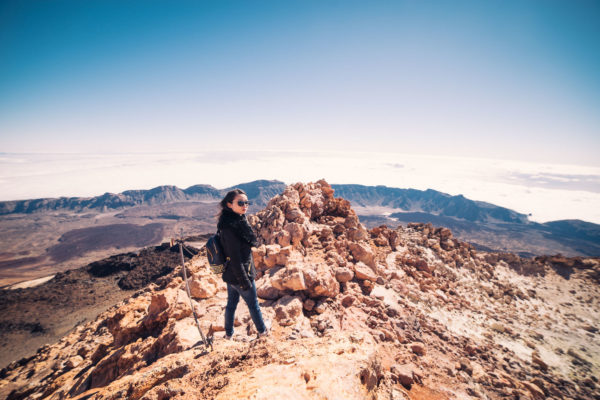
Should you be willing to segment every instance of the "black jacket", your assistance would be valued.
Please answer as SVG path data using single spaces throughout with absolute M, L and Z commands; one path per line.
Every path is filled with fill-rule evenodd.
M 240 215 L 227 208 L 222 213 L 217 226 L 220 232 L 221 241 L 225 255 L 229 260 L 221 278 L 226 282 L 239 285 L 243 287 L 249 287 L 256 276 L 256 271 L 252 255 L 251 247 L 258 245 L 256 237 L 252 229 L 247 220 L 245 215 Z

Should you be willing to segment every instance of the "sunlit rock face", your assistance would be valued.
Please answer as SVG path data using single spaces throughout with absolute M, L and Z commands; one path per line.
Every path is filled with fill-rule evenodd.
M 209 270 L 204 251 L 187 262 L 191 299 L 187 295 L 180 267 L 99 316 L 96 320 L 78 326 L 58 342 L 41 347 L 36 354 L 9 365 L 0 372 L 0 398 L 15 399 L 186 399 L 283 398 L 316 399 L 512 398 L 535 399 L 596 398 L 599 394 L 600 359 L 598 278 L 600 270 L 598 259 L 574 259 L 558 256 L 527 259 L 508 253 L 483 253 L 453 237 L 451 230 L 426 224 L 413 224 L 395 229 L 381 226 L 366 230 L 346 200 L 334 197 L 329 183 L 322 181 L 290 185 L 256 214 L 248 217 L 261 241 L 253 253 L 258 272 L 257 289 L 264 317 L 271 322 L 270 335 L 258 338 L 246 306 L 241 301 L 236 314 L 234 340 L 223 340 L 223 315 L 227 296 L 225 284 Z M 199 343 L 201 338 L 192 309 L 204 333 L 217 331 L 212 352 Z

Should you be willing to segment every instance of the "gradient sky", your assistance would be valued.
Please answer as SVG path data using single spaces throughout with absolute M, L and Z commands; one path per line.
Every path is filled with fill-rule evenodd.
M 113 152 L 204 151 L 208 149 L 306 149 L 395 151 L 406 153 L 481 157 L 600 166 L 600 3 L 596 1 L 285 1 L 4 1 L 0 2 L 0 152 Z

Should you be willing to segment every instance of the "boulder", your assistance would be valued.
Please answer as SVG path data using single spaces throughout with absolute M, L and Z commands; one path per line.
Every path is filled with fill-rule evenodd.
M 288 246 L 291 244 L 291 234 L 286 230 L 281 230 L 275 234 L 274 238 L 276 243 L 283 247 Z
M 277 244 L 266 245 L 265 248 L 266 252 L 264 256 L 264 265 L 266 269 L 268 269 L 273 267 L 278 264 L 279 253 L 281 249 L 281 246 Z
M 304 275 L 301 269 L 298 265 L 293 265 L 293 266 L 282 268 L 277 271 L 271 278 L 271 282 L 274 287 L 279 290 L 283 291 L 287 289 L 294 291 L 304 290 L 307 289 L 307 286 L 304 279 Z
M 323 226 L 319 233 L 320 240 L 325 241 L 329 239 L 333 239 L 333 230 L 328 226 Z
M 275 314 L 275 318 L 281 326 L 286 326 L 293 325 L 296 321 L 302 314 L 303 304 L 301 298 L 297 296 L 286 295 L 281 298 L 275 303 L 274 308 Z
M 256 281 L 257 293 L 257 297 L 268 300 L 274 300 L 280 298 L 282 295 L 281 291 L 274 287 L 271 282 L 271 279 L 267 274 Z
M 349 248 L 351 253 L 355 260 L 360 261 L 364 263 L 373 268 L 375 267 L 375 257 L 371 247 L 365 244 L 359 243 L 350 243 Z
M 333 250 L 329 250 L 326 254 L 326 258 L 327 260 L 331 260 L 331 264 L 335 264 L 341 267 L 345 267 L 347 263 L 344 259 L 337 251 Z
M 193 318 L 187 318 L 176 321 L 173 325 L 168 327 L 159 340 L 164 342 L 162 346 L 164 354 L 169 354 L 186 350 L 190 348 L 201 339 L 200 334 Z
M 356 228 L 360 225 L 359 219 L 357 215 L 355 214 L 350 214 L 345 218 L 344 222 L 344 226 L 349 229 Z
M 332 298 L 337 296 L 340 291 L 339 283 L 336 279 L 330 266 L 322 263 L 321 263 L 303 268 L 303 273 L 308 295 L 313 298 L 324 297 L 328 297 Z
M 312 311 L 315 306 L 316 302 L 312 299 L 309 298 L 305 300 L 303 304 L 304 309 L 308 311 Z
M 151 298 L 145 323 L 152 323 L 152 320 L 157 319 L 169 318 L 180 319 L 190 316 L 192 312 L 189 303 L 186 292 L 183 290 L 175 288 L 170 288 L 162 291 L 153 293 Z
M 359 241 L 363 241 L 367 239 L 368 237 L 368 232 L 361 226 L 358 228 L 351 228 L 347 230 L 347 235 L 350 240 L 358 242 Z
M 76 367 L 81 364 L 84 360 L 82 359 L 84 358 L 79 355 L 76 355 L 68 359 L 65 365 L 67 368 L 72 369 Z
M 277 255 L 277 265 L 286 265 L 290 259 L 295 260 L 296 260 L 302 256 L 297 253 L 292 251 L 292 246 L 287 245 L 289 246 L 282 247 Z
M 285 224 L 284 229 L 289 233 L 291 242 L 294 247 L 298 247 L 305 235 L 305 230 L 302 225 L 295 222 L 292 222 Z
M 452 238 L 452 233 L 450 229 L 444 227 L 440 229 L 439 233 L 440 239 L 445 240 Z
M 268 244 L 274 243 L 275 239 L 273 235 L 274 232 L 278 232 L 282 229 L 285 222 L 285 215 L 281 209 L 273 203 L 277 202 L 277 198 L 272 198 L 267 208 L 260 212 L 253 220 L 248 222 L 256 224 L 260 221 L 259 230 L 259 236 L 263 238 Z
M 364 280 L 368 280 L 374 282 L 377 280 L 377 276 L 375 273 L 369 266 L 364 263 L 359 261 L 359 262 L 353 265 L 354 273 L 357 279 Z
M 285 213 L 285 217 L 287 221 L 294 222 L 301 224 L 305 222 L 306 217 L 302 211 L 297 205 L 294 205 L 290 207 L 289 206 Z
M 200 299 L 204 299 L 209 298 L 215 295 L 218 290 L 218 282 L 214 274 L 201 276 L 195 273 L 189 281 L 190 293 L 193 298 Z
M 484 369 L 482 365 L 472 360 L 471 365 L 472 371 L 471 375 L 473 379 L 477 382 L 481 383 L 485 383 L 488 379 L 488 376 Z
M 354 271 L 348 268 L 343 267 L 339 267 L 335 269 L 335 276 L 337 280 L 341 283 L 344 283 L 349 281 L 353 279 L 354 275 Z
M 344 307 L 349 307 L 356 302 L 356 297 L 352 294 L 346 294 L 342 299 L 342 301 L 341 302 Z
M 410 344 L 410 347 L 413 352 L 414 353 L 418 355 L 425 355 L 426 351 L 426 347 L 425 347 L 424 343 L 420 342 L 414 342 Z
M 416 367 L 412 364 L 394 364 L 390 369 L 393 379 L 397 382 L 404 386 L 405 388 L 410 389 L 412 384 L 414 383 L 414 378 L 413 371 Z
M 388 239 L 383 236 L 379 236 L 374 239 L 375 246 L 376 245 L 380 247 L 388 246 L 389 244 Z
M 266 256 L 266 247 L 264 244 L 252 249 L 252 253 L 256 268 L 260 270 L 263 269 L 264 259 L 265 254 Z

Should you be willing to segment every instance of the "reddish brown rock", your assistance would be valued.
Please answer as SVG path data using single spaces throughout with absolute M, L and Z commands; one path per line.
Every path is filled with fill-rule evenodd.
M 306 232 L 305 228 L 303 228 L 303 225 L 293 222 L 285 224 L 284 229 L 290 234 L 290 240 L 293 246 L 298 247 L 300 243 L 305 236 Z
M 343 296 L 341 302 L 344 307 L 348 307 L 352 305 L 355 302 L 356 298 L 355 296 L 351 294 L 346 294 L 348 295 Z
M 533 364 L 537 365 L 541 370 L 546 371 L 548 370 L 548 365 L 542 360 L 538 351 L 533 351 L 531 356 Z
M 304 279 L 304 275 L 303 271 L 301 267 L 297 265 L 286 267 L 279 269 L 276 273 L 271 276 L 271 284 L 277 289 L 283 291 L 287 289 L 294 291 L 304 290 L 307 289 L 307 286 Z
M 256 281 L 257 292 L 257 296 L 262 299 L 274 300 L 280 298 L 282 295 L 281 291 L 274 287 L 269 276 L 264 276 Z
M 368 234 L 366 230 L 361 226 L 360 228 L 351 228 L 347 230 L 347 236 L 349 240 L 357 242 L 366 240 L 368 238 Z
M 304 214 L 298 206 L 294 205 L 292 206 L 287 208 L 287 209 L 285 213 L 286 220 L 300 224 L 302 224 L 305 222 L 306 218 Z
M 546 397 L 542 389 L 541 390 L 538 386 L 531 382 L 525 381 L 521 382 L 521 383 L 529 392 L 535 400 L 542 400 L 546 399 Z
M 193 298 L 204 299 L 209 298 L 215 295 L 218 289 L 219 281 L 218 283 L 216 275 L 212 274 L 194 274 L 189 281 L 190 294 Z
M 270 269 L 278 264 L 280 249 L 281 251 L 281 246 L 277 244 L 274 244 L 265 246 L 265 254 L 263 258 L 264 262 L 265 268 Z
M 355 260 L 360 261 L 364 263 L 373 268 L 375 267 L 375 258 L 374 254 L 372 250 L 368 245 L 360 243 L 350 243 L 349 247 L 351 253 Z
M 337 280 L 341 283 L 344 283 L 349 281 L 353 279 L 354 277 L 354 271 L 348 268 L 341 267 L 335 269 L 335 276 Z
M 425 347 L 424 343 L 420 342 L 414 342 L 410 344 L 410 348 L 412 351 L 412 352 L 421 356 L 425 355 L 426 351 L 426 347 Z
M 274 235 L 274 237 L 275 243 L 279 244 L 281 247 L 285 247 L 290 245 L 292 242 L 292 237 L 289 231 L 284 229 L 285 230 L 281 230 Z
M 275 313 L 275 317 L 279 324 L 283 326 L 293 325 L 296 321 L 302 314 L 303 303 L 300 297 L 294 296 L 290 296 L 286 295 L 278 300 L 274 307 Z
M 323 297 L 335 297 L 339 294 L 340 290 L 339 282 L 336 279 L 330 266 L 326 264 L 320 263 L 319 264 L 307 266 L 303 269 L 304 278 L 307 288 L 307 292 L 309 296 L 314 298 Z
M 402 385 L 408 389 L 410 389 L 415 380 L 414 379 L 414 371 L 416 367 L 412 364 L 394 364 L 390 369 L 394 380 Z
M 308 311 L 312 311 L 316 304 L 314 300 L 309 298 L 310 299 L 306 299 L 303 304 L 304 309 Z
M 364 228 L 346 200 L 333 197 L 333 190 L 326 182 L 290 185 L 262 211 L 247 218 L 259 233 L 261 245 L 253 250 L 259 274 L 256 284 L 264 317 L 273 321 L 271 336 L 254 340 L 256 332 L 246 306 L 241 301 L 236 315 L 234 340 L 223 340 L 223 333 L 215 334 L 213 352 L 198 343 L 200 337 L 178 269 L 90 322 L 84 322 L 57 343 L 41 347 L 38 352 L 0 371 L 0 398 L 86 398 L 105 399 L 280 398 L 282 388 L 300 398 L 389 399 L 416 397 L 541 398 L 593 398 L 597 389 L 597 346 L 593 346 L 597 325 L 595 280 L 586 273 L 598 266 L 595 260 L 579 262 L 566 256 L 547 258 L 546 273 L 529 280 L 527 273 L 542 261 L 530 262 L 518 256 L 480 252 L 452 237 L 451 232 L 429 224 L 409 224 L 409 228 L 374 227 L 363 237 Z M 192 303 L 205 334 L 212 323 L 212 332 L 222 332 L 226 293 L 218 276 L 206 276 L 208 267 L 202 255 L 188 265 L 195 299 Z M 545 367 L 540 355 L 534 352 L 529 363 L 511 349 L 523 349 L 523 345 L 557 350 L 547 361 L 564 363 L 570 374 L 567 378 L 556 368 Z M 549 267 L 573 268 L 572 279 L 566 280 Z M 371 267 L 360 258 L 368 258 L 372 255 Z M 582 306 L 590 312 L 578 314 Z M 418 367 L 428 372 L 424 378 Z M 297 232 L 294 244 L 291 233 Z
M 373 281 L 373 282 L 377 280 L 377 276 L 375 273 L 369 266 L 362 262 L 359 262 L 353 265 L 354 273 L 357 279 Z

